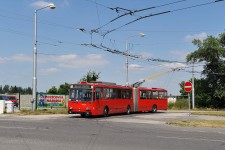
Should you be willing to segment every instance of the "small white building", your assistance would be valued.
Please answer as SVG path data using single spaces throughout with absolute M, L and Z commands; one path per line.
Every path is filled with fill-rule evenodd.
M 177 99 L 176 97 L 168 97 L 168 103 L 174 103 L 178 100 Z

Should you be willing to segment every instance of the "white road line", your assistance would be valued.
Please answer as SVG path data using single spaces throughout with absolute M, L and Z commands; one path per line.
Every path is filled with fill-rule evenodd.
M 21 127 L 10 127 L 4 126 L 0 126 L 0 128 L 7 129 L 19 129 L 32 130 L 47 130 L 49 129 L 41 128 L 35 128 Z
M 210 139 L 196 138 L 188 138 L 174 137 L 173 137 L 159 136 L 156 137 L 158 138 L 171 139 L 184 140 L 190 140 L 201 141 L 214 142 L 220 142 L 225 143 L 225 141 L 223 140 L 216 140 Z

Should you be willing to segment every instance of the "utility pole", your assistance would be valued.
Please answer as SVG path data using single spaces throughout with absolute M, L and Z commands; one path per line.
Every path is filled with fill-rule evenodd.
M 194 91 L 195 87 L 194 89 L 194 61 L 192 64 L 192 109 L 196 108 L 195 107 L 195 96 L 194 93 L 195 95 Z
M 32 110 L 35 111 L 36 111 L 37 107 L 37 101 L 36 97 L 37 89 L 37 12 L 40 10 L 47 8 L 54 9 L 56 8 L 55 4 L 51 3 L 50 2 L 47 6 L 37 9 L 34 11 L 34 41 L 33 58 L 33 71 L 32 88 L 32 101 L 31 99 L 32 105 Z
M 136 36 L 144 37 L 146 35 L 144 33 L 140 33 L 137 35 L 135 35 L 127 37 L 126 39 L 125 46 L 126 44 L 125 50 L 126 48 L 126 64 L 125 62 L 126 66 L 126 86 L 128 86 L 129 85 L 128 76 L 129 62 L 128 63 L 129 52 L 129 48 L 127 47 L 129 47 L 128 43 L 128 39 L 129 39 Z
M 128 86 L 129 85 L 128 80 L 128 67 L 129 69 L 128 60 L 128 56 L 129 58 L 128 53 L 129 53 L 128 48 L 128 41 L 126 39 L 126 54 L 127 52 L 126 57 L 126 86 Z

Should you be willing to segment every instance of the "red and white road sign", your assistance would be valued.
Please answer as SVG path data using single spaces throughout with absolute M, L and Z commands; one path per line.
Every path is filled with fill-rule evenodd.
M 186 92 L 190 92 L 192 89 L 192 83 L 190 82 L 185 82 L 184 87 L 184 89 Z

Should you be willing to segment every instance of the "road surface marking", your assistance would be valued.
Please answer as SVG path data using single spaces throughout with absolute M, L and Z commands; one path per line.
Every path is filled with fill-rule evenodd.
M 171 139 L 185 140 L 189 140 L 202 141 L 215 142 L 220 142 L 225 143 L 225 141 L 223 140 L 215 140 L 211 139 L 197 138 L 189 138 L 175 137 L 171 137 L 161 136 L 157 136 L 157 138 Z

